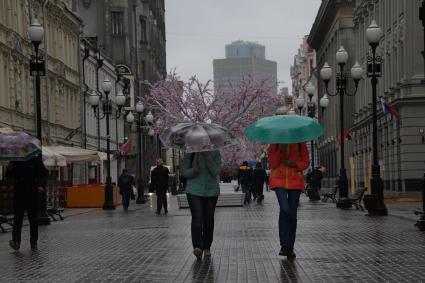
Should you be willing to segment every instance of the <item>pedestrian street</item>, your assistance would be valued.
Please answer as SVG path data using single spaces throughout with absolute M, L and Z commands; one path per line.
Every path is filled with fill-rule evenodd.
M 253 203 L 244 207 L 218 207 L 216 211 L 214 241 L 211 248 L 212 258 L 199 261 L 193 256 L 190 233 L 190 210 L 177 208 L 176 196 L 170 196 L 168 215 L 155 215 L 156 198 L 152 197 L 149 203 L 142 205 L 131 203 L 128 213 L 120 207 L 113 211 L 106 211 L 99 209 L 67 209 L 65 221 L 52 222 L 51 226 L 40 226 L 39 250 L 35 252 L 30 252 L 28 226 L 24 227 L 22 244 L 20 252 L 15 252 L 7 245 L 12 233 L 0 234 L 0 263 L 1 269 L 0 282 L 425 282 L 425 234 L 415 227 L 413 218 L 394 216 L 389 205 L 390 216 L 386 217 L 367 217 L 362 211 L 337 209 L 333 203 L 311 202 L 303 194 L 298 215 L 298 228 L 295 249 L 298 258 L 292 261 L 278 255 L 280 246 L 277 226 L 278 206 L 273 192 L 265 192 L 264 204 Z

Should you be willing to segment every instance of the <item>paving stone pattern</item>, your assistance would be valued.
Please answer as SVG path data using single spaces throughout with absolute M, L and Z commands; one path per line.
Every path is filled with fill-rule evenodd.
M 0 282 L 425 282 L 425 234 L 416 229 L 411 220 L 393 216 L 380 218 L 366 217 L 364 212 L 353 210 L 340 210 L 330 203 L 309 203 L 304 195 L 298 216 L 299 220 L 296 248 L 297 257 L 294 262 L 278 255 L 279 247 L 277 224 L 278 210 L 277 202 L 273 193 L 268 192 L 263 205 L 252 204 L 248 207 L 216 208 L 216 227 L 211 259 L 196 261 L 192 253 L 190 233 L 190 210 L 178 209 L 175 197 L 171 196 L 169 215 L 154 215 L 155 198 L 149 204 L 139 205 L 132 204 L 128 213 L 123 212 L 121 207 L 114 211 L 95 210 L 73 216 L 40 228 L 39 252 L 29 251 L 28 227 L 24 228 L 23 242 L 20 252 L 13 252 L 7 245 L 12 233 L 0 234 Z

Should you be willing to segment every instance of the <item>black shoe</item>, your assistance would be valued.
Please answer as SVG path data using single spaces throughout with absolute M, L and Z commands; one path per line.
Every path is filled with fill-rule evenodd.
M 195 248 L 193 251 L 193 253 L 197 259 L 197 260 L 201 260 L 202 258 L 203 251 L 199 248 Z
M 293 250 L 290 250 L 287 256 L 289 259 L 295 259 L 296 257 L 296 255 Z
M 38 249 L 37 242 L 32 242 L 30 243 L 31 249 L 32 251 L 33 249 L 33 251 Z
M 17 242 L 13 240 L 9 241 L 10 248 L 11 247 L 16 251 L 20 249 L 20 244 Z
M 167 210 L 164 212 L 166 216 L 168 214 L 168 210 Z
M 280 256 L 287 256 L 289 255 L 289 251 L 286 247 L 282 247 L 279 253 Z

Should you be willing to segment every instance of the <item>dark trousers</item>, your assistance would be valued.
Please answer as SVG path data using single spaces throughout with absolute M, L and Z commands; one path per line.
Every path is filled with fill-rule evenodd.
M 21 235 L 24 215 L 26 210 L 30 224 L 30 243 L 36 243 L 38 239 L 38 224 L 37 220 L 38 216 L 38 193 L 29 195 L 16 195 L 14 198 L 14 222 L 12 237 L 13 240 L 20 244 L 21 242 Z
M 263 196 L 264 184 L 256 184 L 255 186 L 256 196 L 259 200 L 263 199 Z
M 167 198 L 166 192 L 165 190 L 163 191 L 157 191 L 156 196 L 157 194 L 157 213 L 160 213 L 163 205 L 164 208 L 164 210 L 167 214 L 168 211 L 168 209 Z
M 194 248 L 206 249 L 210 249 L 211 245 L 213 241 L 214 223 L 214 215 L 218 196 L 212 197 L 201 197 L 189 194 L 187 194 L 187 197 L 192 217 L 191 227 L 192 243 Z
M 241 184 L 242 190 L 242 191 L 245 195 L 244 204 L 250 203 L 251 199 L 251 188 L 249 184 Z
M 128 191 L 124 192 L 122 192 L 122 204 L 124 209 L 127 210 L 129 206 L 130 202 L 130 200 L 132 192 Z
M 297 222 L 297 211 L 301 190 L 295 190 L 293 189 L 289 190 L 281 188 L 277 188 L 275 191 L 279 204 L 280 208 L 279 219 L 279 235 L 281 247 L 288 248 L 289 250 L 293 250 L 296 236 Z

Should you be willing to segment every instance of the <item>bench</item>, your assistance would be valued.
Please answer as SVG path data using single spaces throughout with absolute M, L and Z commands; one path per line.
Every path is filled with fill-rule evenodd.
M 220 194 L 217 201 L 217 207 L 234 207 L 243 206 L 244 196 L 244 194 L 240 193 L 223 193 L 225 194 Z M 181 195 L 177 195 L 177 200 L 179 208 L 189 208 L 189 205 L 187 199 L 186 194 L 179 194 Z
M 4 233 L 8 232 L 6 230 L 3 226 L 3 224 L 6 224 L 10 226 L 11 227 L 13 227 L 13 220 L 14 218 L 12 214 L 8 215 L 0 215 L 0 230 Z
M 61 214 L 64 212 L 64 208 L 54 207 L 50 207 L 52 208 L 47 208 L 47 214 L 51 217 L 53 221 L 57 221 L 55 215 L 59 217 L 60 220 L 64 220 L 63 216 Z
M 336 186 L 338 185 L 334 186 L 331 192 L 322 194 L 322 202 L 327 202 L 328 199 L 332 200 L 333 203 L 335 203 L 337 202 L 336 195 L 338 190 L 338 186 Z
M 357 211 L 359 209 L 362 211 L 364 211 L 364 207 L 361 205 L 362 199 L 363 201 L 364 194 L 367 190 L 367 188 L 361 188 L 357 190 L 353 197 L 353 198 L 350 199 L 351 204 L 355 206 Z

